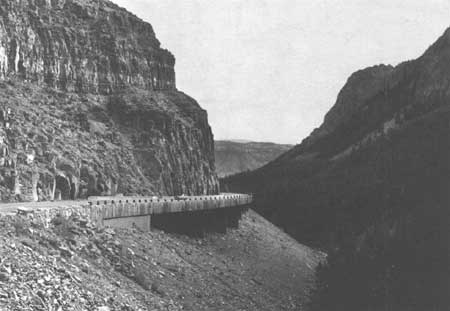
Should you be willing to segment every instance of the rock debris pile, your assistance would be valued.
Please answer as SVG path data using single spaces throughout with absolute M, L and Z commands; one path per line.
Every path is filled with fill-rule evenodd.
M 251 212 L 244 216 L 242 228 L 230 231 L 225 235 L 214 235 L 201 239 L 168 234 L 160 231 L 142 232 L 136 229 L 116 230 L 109 228 L 96 229 L 88 220 L 75 214 L 68 218 L 55 216 L 49 226 L 44 226 L 41 220 L 31 214 L 24 216 L 0 216 L 0 310 L 97 310 L 101 311 L 116 310 L 190 310 L 194 311 L 235 310 L 293 310 L 302 305 L 313 281 L 314 267 L 322 258 L 321 254 L 299 245 L 276 229 L 265 232 L 267 224 Z

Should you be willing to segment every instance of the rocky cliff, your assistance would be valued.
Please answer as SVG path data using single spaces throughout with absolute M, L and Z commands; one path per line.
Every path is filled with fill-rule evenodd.
M 215 141 L 215 149 L 216 171 L 220 178 L 242 172 L 253 170 L 263 166 L 291 148 L 292 145 L 277 144 L 273 143 L 255 142 L 220 141 Z
M 174 56 L 169 52 L 162 49 L 150 24 L 145 23 L 132 14 L 108 1 L 84 0 L 40 0 L 10 1 L 2 0 L 0 4 L 0 15 L 2 22 L 0 26 L 0 75 L 4 78 L 14 74 L 28 81 L 55 87 L 65 91 L 81 91 L 104 94 L 116 92 L 131 85 L 150 90 L 166 90 L 175 89 Z
M 0 0 L 0 106 L 1 110 L 0 143 L 0 190 L 3 201 L 20 200 L 75 199 L 97 194 L 185 194 L 217 192 L 218 182 L 215 174 L 213 138 L 206 113 L 195 100 L 176 89 L 174 68 L 175 60 L 171 53 L 161 48 L 151 26 L 125 10 L 108 1 L 74 0 L 36 0 L 12 1 Z
M 301 241 L 327 249 L 330 253 L 330 266 L 323 271 L 323 285 L 316 310 L 446 310 L 449 304 L 447 292 L 450 287 L 448 225 L 450 221 L 449 205 L 450 167 L 450 29 L 419 58 L 394 67 L 382 65 L 365 69 L 352 75 L 339 94 L 336 103 L 326 116 L 322 125 L 300 144 L 259 170 L 230 178 L 225 182 L 234 191 L 246 191 L 255 193 L 256 205 L 259 211 Z

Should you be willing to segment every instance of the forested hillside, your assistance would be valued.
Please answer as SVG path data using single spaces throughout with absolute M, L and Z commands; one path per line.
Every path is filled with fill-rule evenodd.
M 335 105 L 325 117 L 324 124 L 300 144 L 274 162 L 256 171 L 228 178 L 225 183 L 230 189 L 255 193 L 257 210 L 300 241 L 325 249 L 330 253 L 328 266 L 320 270 L 322 282 L 314 307 L 318 310 L 447 310 L 449 305 L 450 272 L 448 264 L 450 257 L 450 196 L 448 191 L 450 185 L 450 35 L 449 30 L 418 59 L 396 66 L 378 66 L 365 69 L 352 75 L 340 93 Z

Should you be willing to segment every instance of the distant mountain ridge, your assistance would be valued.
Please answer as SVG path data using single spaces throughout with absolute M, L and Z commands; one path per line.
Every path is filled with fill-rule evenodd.
M 215 148 L 216 170 L 219 177 L 223 177 L 242 172 L 254 170 L 264 165 L 278 157 L 281 154 L 292 148 L 292 145 L 271 143 L 269 142 L 253 142 L 246 140 L 232 140 L 228 141 L 224 140 L 215 141 Z
M 316 310 L 447 310 L 450 303 L 447 292 L 450 287 L 449 259 L 450 187 L 450 28 L 421 56 L 415 60 L 402 63 L 396 67 L 380 65 L 360 70 L 351 76 L 339 94 L 336 103 L 326 116 L 322 125 L 301 143 L 262 168 L 225 179 L 223 184 L 231 190 L 255 193 L 257 210 L 299 240 L 330 251 L 329 267 L 323 270 L 323 282 Z
M 225 139 L 220 139 L 216 141 L 227 141 L 239 143 L 248 143 L 252 142 L 251 140 L 239 139 L 227 139 L 229 140 Z

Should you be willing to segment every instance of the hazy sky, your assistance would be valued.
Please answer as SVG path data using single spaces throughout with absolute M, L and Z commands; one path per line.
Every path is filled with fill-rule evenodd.
M 175 54 L 176 60 L 177 88 L 197 99 L 201 106 L 209 111 L 209 119 L 216 139 L 244 139 L 290 143 L 298 143 L 322 122 L 324 115 L 334 103 L 337 95 L 351 73 L 359 69 L 381 63 L 394 64 L 418 57 L 450 26 L 450 1 L 445 0 L 224 0 L 112 0 L 151 23 L 162 46 Z

